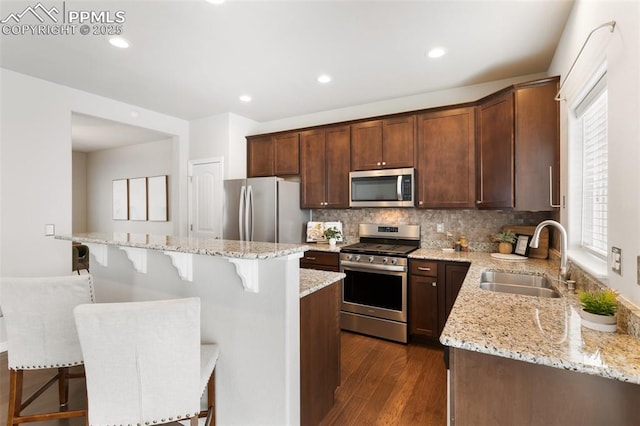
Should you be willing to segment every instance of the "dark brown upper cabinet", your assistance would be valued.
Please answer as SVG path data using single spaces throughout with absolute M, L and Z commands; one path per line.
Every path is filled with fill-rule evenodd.
M 301 208 L 349 208 L 350 137 L 350 126 L 337 126 L 335 127 L 321 128 L 300 132 L 301 160 Z
M 410 167 L 414 167 L 415 137 L 415 115 L 356 123 L 351 126 L 351 171 L 365 170 L 384 169 Z
M 552 78 L 534 82 L 516 85 L 512 89 L 482 101 L 478 109 L 477 158 L 477 208 L 512 208 L 525 211 L 550 211 L 559 204 L 559 105 L 554 99 L 558 89 L 558 78 Z
M 299 132 L 291 132 L 283 134 L 247 137 L 247 176 L 252 177 L 275 176 L 291 176 L 300 174 L 300 167 Z
M 475 207 L 475 107 L 466 107 L 427 113 L 418 116 L 417 173 L 417 199 L 419 208 L 466 208 Z

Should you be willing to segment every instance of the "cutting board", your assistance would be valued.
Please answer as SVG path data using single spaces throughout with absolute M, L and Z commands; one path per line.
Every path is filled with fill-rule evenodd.
M 544 259 L 548 259 L 549 249 L 549 232 L 548 227 L 544 227 L 541 232 L 539 242 L 539 246 L 537 249 L 531 248 L 529 254 L 530 258 Z M 502 229 L 503 231 L 507 230 L 511 230 L 513 233 L 526 235 L 533 236 L 536 226 L 512 225 L 505 225 Z

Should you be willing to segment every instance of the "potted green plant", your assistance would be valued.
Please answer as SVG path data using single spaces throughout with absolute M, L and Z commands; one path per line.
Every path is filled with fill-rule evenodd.
M 499 243 L 498 248 L 499 253 L 507 254 L 512 253 L 513 249 L 513 243 L 515 242 L 516 238 L 515 234 L 510 230 L 506 230 L 493 236 L 493 241 Z
M 588 328 L 600 331 L 609 332 L 615 332 L 616 328 L 617 318 L 616 314 L 617 308 L 617 291 L 609 289 L 594 291 L 582 291 L 577 294 L 582 306 L 581 315 L 582 321 L 582 325 Z
M 340 230 L 338 228 L 334 227 L 330 227 L 330 228 L 325 229 L 324 234 L 328 241 L 331 246 L 335 246 L 337 240 L 341 238 L 342 234 Z

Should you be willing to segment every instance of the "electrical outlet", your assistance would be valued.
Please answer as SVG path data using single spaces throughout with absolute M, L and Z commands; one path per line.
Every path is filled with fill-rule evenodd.
M 436 232 L 439 233 L 444 233 L 444 224 L 442 223 L 437 223 L 436 228 Z
M 612 271 L 620 275 L 621 275 L 621 257 L 622 250 L 619 248 L 611 246 L 611 267 Z
M 45 224 L 45 236 L 54 236 L 55 234 L 55 225 L 53 224 Z

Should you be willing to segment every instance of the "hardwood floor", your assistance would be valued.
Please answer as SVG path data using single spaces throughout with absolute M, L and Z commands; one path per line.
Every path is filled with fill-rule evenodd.
M 415 345 L 404 345 L 342 331 L 341 384 L 336 393 L 335 405 L 322 422 L 320 426 L 341 425 L 407 425 L 446 426 L 446 372 L 441 349 Z M 3 352 L 0 356 L 0 425 L 6 424 L 8 397 L 8 385 L 7 354 Z M 82 379 L 72 380 L 70 391 L 71 408 L 83 406 L 86 402 Z M 33 406 L 33 410 L 55 409 L 57 398 L 56 388 L 52 387 L 42 396 L 43 402 Z M 51 421 L 32 424 L 46 426 L 84 426 L 84 419 L 77 418 L 60 421 Z M 25 375 L 26 395 L 31 395 L 30 385 L 49 375 L 40 371 Z
M 341 385 L 336 392 L 336 400 L 334 406 L 322 422 L 321 426 L 338 425 L 409 425 L 446 426 L 446 371 L 443 360 L 443 353 L 441 349 L 415 345 L 404 345 L 342 331 Z

